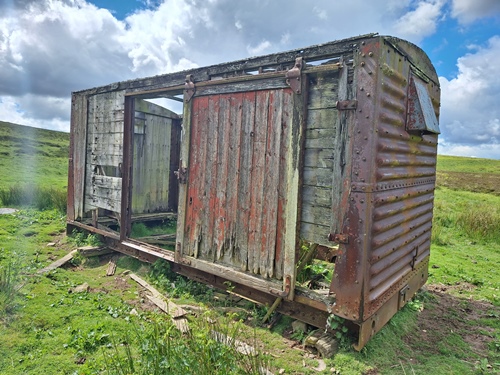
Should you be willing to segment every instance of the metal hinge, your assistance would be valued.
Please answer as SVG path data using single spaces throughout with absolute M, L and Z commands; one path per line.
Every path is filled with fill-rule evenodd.
M 341 101 L 337 101 L 336 103 L 336 106 L 337 110 L 353 110 L 357 108 L 357 100 L 345 100 Z
M 335 234 L 331 233 L 328 238 L 330 240 L 328 241 L 344 244 L 348 244 L 349 240 L 349 235 L 340 233 Z
M 297 57 L 295 63 L 294 67 L 287 71 L 286 76 L 286 82 L 292 89 L 296 94 L 300 94 L 301 92 L 301 71 L 304 63 L 303 58 L 304 57 Z
M 185 102 L 189 102 L 195 93 L 196 89 L 194 82 L 194 78 L 191 74 L 186 76 L 185 83 L 184 96 L 184 100 Z

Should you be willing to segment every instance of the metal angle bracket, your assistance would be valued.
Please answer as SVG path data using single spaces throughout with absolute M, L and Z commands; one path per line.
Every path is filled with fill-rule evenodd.
M 292 89 L 296 94 L 300 94 L 301 92 L 301 73 L 304 63 L 303 57 L 297 57 L 295 63 L 294 67 L 287 71 L 286 76 L 285 74 L 286 80 L 286 82 Z
M 185 102 L 189 102 L 195 93 L 196 89 L 194 82 L 194 76 L 190 74 L 186 76 L 185 83 L 184 96 L 184 100 Z
M 337 110 L 353 110 L 357 108 L 357 100 L 345 100 L 341 101 L 337 101 L 336 103 L 336 106 Z
M 328 239 L 330 240 L 328 241 L 335 242 L 341 244 L 348 244 L 349 242 L 349 236 L 348 234 L 338 233 L 330 233 Z

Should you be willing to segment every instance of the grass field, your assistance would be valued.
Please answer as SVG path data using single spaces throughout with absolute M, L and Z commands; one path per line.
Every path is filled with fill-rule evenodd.
M 66 266 L 42 276 L 35 272 L 80 245 L 96 243 L 96 237 L 79 236 L 71 239 L 65 236 L 65 214 L 57 209 L 40 210 L 25 207 L 13 215 L 0 215 L 0 374 L 139 374 L 172 373 L 195 374 L 258 373 L 261 365 L 276 374 L 495 374 L 500 372 L 500 186 L 500 161 L 440 156 L 438 160 L 438 181 L 428 286 L 378 333 L 360 353 L 343 346 L 332 359 L 321 360 L 301 346 L 305 335 L 290 333 L 291 320 L 285 317 L 270 330 L 258 323 L 268 309 L 241 300 L 238 305 L 210 289 L 171 273 L 164 264 L 149 265 L 127 257 L 120 257 L 115 276 L 105 276 L 109 258 L 76 258 Z M 64 190 L 66 183 L 68 135 L 0 123 L 0 190 L 32 183 Z M 170 295 L 176 303 L 191 306 L 193 314 L 189 318 L 193 333 L 182 336 L 173 329 L 172 324 L 149 303 L 142 290 L 126 275 L 125 270 L 132 270 Z M 229 347 L 216 343 L 210 335 L 215 328 L 235 338 L 247 341 L 264 353 L 250 360 L 239 355 Z M 89 286 L 86 292 L 74 294 L 74 288 L 86 282 Z M 31 145 L 22 152 L 23 144 Z

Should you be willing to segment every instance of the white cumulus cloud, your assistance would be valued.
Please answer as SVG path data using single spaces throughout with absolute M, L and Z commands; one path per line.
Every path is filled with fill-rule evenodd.
M 466 24 L 470 23 L 484 17 L 492 17 L 500 15 L 500 1 L 496 0 L 452 0 L 452 16 L 458 19 L 461 23 Z
M 500 108 L 499 104 L 500 92 L 500 77 L 497 73 L 497 62 L 500 58 L 500 35 L 491 38 L 485 46 L 477 48 L 472 52 L 458 59 L 458 75 L 452 79 L 440 77 L 442 93 L 442 115 L 440 121 L 443 132 L 442 142 L 445 149 L 464 150 L 468 150 L 468 156 L 475 152 L 470 150 L 478 146 L 478 150 L 497 149 L 495 155 L 500 158 Z M 456 145 L 468 146 L 467 149 L 460 148 Z

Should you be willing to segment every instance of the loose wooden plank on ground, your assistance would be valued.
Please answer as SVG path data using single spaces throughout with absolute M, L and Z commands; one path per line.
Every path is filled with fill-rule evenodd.
M 184 333 L 189 331 L 188 322 L 185 316 L 187 314 L 186 311 L 174 303 L 165 299 L 165 297 L 161 293 L 148 283 L 144 280 L 135 274 L 132 273 L 128 275 L 135 281 L 149 291 L 153 296 L 147 296 L 147 298 L 162 310 L 171 316 L 173 322 L 180 331 Z
M 37 271 L 37 274 L 42 274 L 47 273 L 55 269 L 60 267 L 71 260 L 74 256 L 78 250 L 74 250 L 69 253 L 63 257 L 52 263 L 46 267 L 43 268 Z
M 183 333 L 187 333 L 189 331 L 188 320 L 183 316 L 187 313 L 183 309 L 173 303 L 169 301 L 165 301 L 165 300 L 148 295 L 147 298 L 157 306 L 163 311 L 172 317 L 172 321 L 179 331 Z
M 116 252 L 115 251 L 107 247 L 86 246 L 82 247 L 77 248 L 79 254 L 86 257 L 90 257 L 104 255 L 112 253 Z

